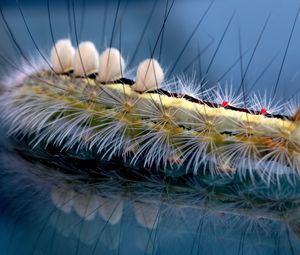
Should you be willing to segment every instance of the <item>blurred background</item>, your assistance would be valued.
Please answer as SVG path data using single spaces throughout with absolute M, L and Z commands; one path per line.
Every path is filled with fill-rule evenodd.
M 32 59 L 41 57 L 39 51 L 48 56 L 54 41 L 67 37 L 71 38 L 74 46 L 84 40 L 93 41 L 100 52 L 110 45 L 120 49 L 128 64 L 128 77 L 134 77 L 134 70 L 139 62 L 152 55 L 159 60 L 166 71 L 168 80 L 180 74 L 195 78 L 199 81 L 204 78 L 208 81 L 208 87 L 220 82 L 221 86 L 230 83 L 237 92 L 243 83 L 247 97 L 253 92 L 267 93 L 268 98 L 284 102 L 298 95 L 300 76 L 300 20 L 295 19 L 300 3 L 295 0 L 217 0 L 213 2 L 206 0 L 175 0 L 174 5 L 172 0 L 143 1 L 125 0 L 118 1 L 112 0 L 101 1 L 75 0 L 5 1 L 1 0 L 0 37 L 0 51 L 1 73 L 6 76 L 13 72 L 15 67 Z M 78 216 L 58 216 L 48 217 L 46 213 L 52 210 L 53 205 L 36 204 L 32 200 L 32 208 L 26 212 L 26 221 L 22 221 L 25 212 L 18 210 L 12 218 L 13 211 L 5 209 L 10 200 L 2 198 L 1 209 L 0 254 L 58 254 L 93 254 L 95 244 L 83 243 L 78 251 L 78 234 L 82 239 L 92 232 L 97 236 L 99 229 L 97 224 L 89 222 L 77 231 L 76 238 L 70 239 L 70 233 L 60 236 L 59 230 L 51 231 L 68 222 L 76 225 Z M 218 225 L 219 216 L 204 213 L 209 223 L 205 224 L 202 231 L 208 235 L 198 248 L 186 249 L 187 254 L 296 254 L 299 249 L 299 238 L 290 232 L 288 226 L 279 224 L 267 224 L 271 232 L 265 232 L 265 226 L 257 232 L 244 227 L 243 223 L 236 231 L 227 233 L 225 242 L 222 236 L 226 231 L 226 227 Z M 123 224 L 123 234 L 136 232 L 135 236 L 141 238 L 141 243 L 135 243 L 127 237 L 120 243 L 112 238 L 120 235 L 113 227 L 104 235 L 107 239 L 100 241 L 110 247 L 103 248 L 101 244 L 96 245 L 97 254 L 169 254 L 175 250 L 180 251 L 195 245 L 200 229 L 193 229 L 196 237 L 190 239 L 190 229 L 186 226 L 199 226 L 193 220 L 199 216 L 198 212 L 188 208 L 184 220 L 177 225 L 169 218 L 163 225 L 164 237 L 161 250 L 150 248 L 152 243 L 148 230 L 141 234 L 134 224 L 132 219 Z M 33 194 L 28 194 L 24 197 L 18 195 L 13 201 L 15 210 L 25 201 L 31 201 Z M 49 219 L 49 226 L 41 225 L 37 218 Z M 172 251 L 175 234 L 180 240 Z M 129 218 L 134 214 L 128 209 L 127 214 Z M 250 233 L 244 244 L 245 235 L 249 230 Z M 106 222 L 102 220 L 101 226 L 106 226 Z M 299 233 L 299 228 L 295 227 L 294 231 Z M 256 239 L 259 235 L 259 247 Z M 155 237 L 159 239 L 160 231 Z
M 291 37 L 291 32 L 299 5 L 298 1 L 270 0 L 259 1 L 235 0 L 216 0 L 203 18 L 203 16 L 211 2 L 206 0 L 176 0 L 171 9 L 172 0 L 143 1 L 136 1 L 122 0 L 118 9 L 118 1 L 90 1 L 86 0 L 44 1 L 23 1 L 18 2 L 12 1 L 0 1 L 3 15 L 13 34 L 16 41 L 27 57 L 40 57 L 26 27 L 19 8 L 21 9 L 33 39 L 40 50 L 48 55 L 53 44 L 53 40 L 67 37 L 71 37 L 74 45 L 84 40 L 92 40 L 100 52 L 110 45 L 120 48 L 129 65 L 127 70 L 133 70 L 139 62 L 150 56 L 155 47 L 154 57 L 158 58 L 167 72 L 167 77 L 171 78 L 182 73 L 189 74 L 195 74 L 199 81 L 203 76 L 213 85 L 218 81 L 232 83 L 233 87 L 239 87 L 242 80 L 246 87 L 246 91 L 266 91 L 271 92 L 277 82 L 276 98 L 284 100 L 294 94 L 298 87 L 300 50 L 298 46 L 300 35 L 300 25 L 297 21 Z M 1 36 L 0 47 L 1 54 L 20 61 L 21 57 L 3 21 L 0 27 Z M 165 15 L 170 11 L 157 45 L 156 41 L 163 25 Z M 114 35 L 111 34 L 115 20 Z

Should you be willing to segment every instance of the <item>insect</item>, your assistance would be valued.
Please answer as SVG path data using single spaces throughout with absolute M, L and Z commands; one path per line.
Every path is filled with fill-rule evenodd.
M 224 240 L 224 249 L 232 243 L 228 253 L 243 254 L 252 240 L 259 247 L 258 252 L 289 251 L 292 255 L 299 246 L 289 238 L 292 234 L 296 239 L 299 232 L 298 220 L 299 142 L 299 112 L 297 103 L 287 102 L 281 106 L 272 107 L 298 17 L 297 11 L 280 63 L 279 70 L 271 97 L 247 96 L 246 76 L 269 20 L 264 23 L 237 88 L 221 85 L 205 87 L 206 77 L 198 83 L 195 78 L 190 79 L 185 76 L 168 77 L 155 52 L 159 48 L 174 1 L 166 3 L 164 15 L 154 45 L 150 47 L 148 59 L 140 61 L 134 76 L 128 72 L 121 47 L 112 47 L 113 38 L 117 33 L 120 1 L 118 1 L 112 28 L 112 40 L 108 48 L 99 53 L 92 41 L 79 41 L 74 2 L 69 2 L 73 28 L 75 32 L 75 45 L 69 38 L 53 40 L 50 59 L 37 47 L 40 61 L 36 64 L 29 60 L 5 81 L 0 99 L 2 127 L 6 132 L 8 145 L 3 146 L 2 160 L 4 167 L 1 180 L 5 185 L 4 197 L 10 198 L 8 202 L 14 213 L 18 207 L 28 209 L 30 213 L 16 213 L 16 222 L 30 222 L 32 216 L 39 219 L 33 228 L 38 230 L 30 242 L 29 250 L 33 255 L 41 252 L 63 254 L 97 254 L 104 249 L 108 253 L 120 253 L 122 249 L 152 254 L 167 254 L 174 250 L 181 254 L 187 251 L 192 254 L 202 252 L 219 254 L 219 250 L 214 247 L 217 241 Z M 227 22 L 206 69 L 211 67 L 234 18 L 233 14 Z M 7 31 L 22 57 L 26 59 L 1 9 L 1 16 Z M 210 2 L 194 28 L 195 32 L 212 7 Z M 22 205 L 20 193 L 29 201 L 35 196 L 35 204 L 26 203 Z M 58 249 L 62 237 L 68 240 L 64 251 Z M 28 25 L 22 8 L 17 4 L 26 29 Z M 134 241 L 132 249 L 126 244 L 128 236 Z M 52 22 L 48 0 L 47 4 L 50 26 Z M 178 56 L 179 61 L 184 53 L 185 46 Z M 244 60 L 241 51 L 237 62 Z M 130 232 L 132 217 L 135 225 Z M 33 35 L 29 33 L 32 41 L 36 45 Z M 175 58 L 171 73 L 177 63 Z M 178 242 L 184 236 L 184 244 Z M 194 31 L 185 44 L 190 42 Z M 72 243 L 75 237 L 75 248 Z

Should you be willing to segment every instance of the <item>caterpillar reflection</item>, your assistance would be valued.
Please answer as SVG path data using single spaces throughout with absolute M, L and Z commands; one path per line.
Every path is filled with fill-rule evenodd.
M 15 215 L 15 226 L 19 229 L 19 223 L 31 224 L 35 234 L 28 236 L 28 254 L 118 254 L 122 253 L 151 254 L 200 254 L 219 254 L 221 248 L 229 254 L 243 254 L 255 244 L 257 253 L 296 253 L 298 248 L 299 222 L 298 212 L 299 204 L 299 114 L 298 105 L 292 102 L 273 108 L 265 97 L 255 95 L 248 97 L 245 90 L 233 98 L 234 88 L 222 84 L 206 90 L 201 81 L 198 85 L 195 79 L 184 76 L 167 78 L 163 67 L 150 49 L 150 57 L 139 64 L 134 77 L 126 70 L 126 62 L 117 48 L 109 47 L 100 54 L 94 44 L 89 41 L 79 42 L 77 35 L 75 48 L 69 39 L 58 40 L 52 48 L 50 61 L 40 51 L 41 59 L 36 65 L 31 61 L 9 76 L 9 81 L 3 83 L 3 92 L 0 98 L 2 126 L 7 135 L 1 154 L 3 165 L 1 182 L 5 188 L 2 196 L 7 199 L 9 214 Z M 20 253 L 19 248 L 11 247 L 18 231 L 12 231 L 9 241 L 8 253 Z M 166 8 L 163 28 L 170 9 Z M 225 28 L 224 36 L 232 20 L 232 15 Z M 222 44 L 223 35 L 216 48 Z

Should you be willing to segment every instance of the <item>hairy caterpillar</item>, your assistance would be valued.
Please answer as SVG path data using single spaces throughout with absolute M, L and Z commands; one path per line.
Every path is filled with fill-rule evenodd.
M 191 87 L 184 79 L 167 81 L 163 89 L 157 89 L 161 79 L 159 66 L 150 61 L 140 68 L 134 80 L 124 79 L 123 61 L 116 51 L 116 58 L 110 55 L 112 50 L 105 51 L 100 71 L 105 70 L 101 75 L 94 75 L 98 61 L 92 45 L 88 44 L 86 50 L 78 51 L 73 63 L 74 74 L 62 75 L 57 73 L 70 72 L 68 64 L 65 69 L 62 62 L 68 60 L 67 47 L 51 65 L 53 72 L 45 62 L 46 71 L 28 70 L 9 89 L 5 88 L 1 97 L 2 119 L 13 139 L 2 153 L 4 167 L 2 181 L 6 188 L 4 197 L 10 198 L 13 211 L 23 210 L 23 206 L 29 211 L 27 221 L 32 222 L 31 217 L 37 217 L 36 235 L 29 243 L 28 254 L 48 253 L 71 254 L 128 253 L 167 254 L 171 252 L 196 254 L 201 253 L 221 253 L 215 246 L 221 242 L 229 254 L 244 254 L 255 243 L 256 253 L 297 252 L 297 242 L 288 235 L 299 232 L 297 221 L 298 202 L 297 119 L 296 108 L 283 112 L 284 107 L 273 110 L 258 97 L 246 102 L 244 95 L 232 101 L 230 89 L 221 92 L 220 88 L 207 91 L 191 80 Z M 22 200 L 32 202 L 32 197 L 37 198 L 34 205 L 23 204 L 18 191 L 15 199 L 9 195 L 17 187 L 29 187 Z M 205 138 L 209 140 L 208 150 L 198 154 L 190 148 Z M 164 143 L 156 144 L 161 128 L 163 136 L 171 146 L 171 150 Z M 258 150 L 254 158 L 247 159 L 242 153 L 248 150 L 247 144 L 251 143 L 250 157 Z M 85 131 L 94 126 L 100 126 L 95 135 Z M 149 93 L 141 93 L 148 85 L 156 91 Z M 234 148 L 239 148 L 241 155 L 229 154 Z M 61 48 L 58 44 L 53 50 L 55 57 Z M 148 74 L 152 77 L 151 82 L 143 78 Z M 166 134 L 181 141 L 173 142 Z M 9 251 L 17 253 L 18 249 L 9 247 Z M 108 75 L 115 68 L 117 75 Z M 45 205 L 49 207 L 43 212 L 39 212 Z M 136 85 L 140 79 L 145 86 Z M 286 154 L 277 148 L 288 149 Z M 65 240 L 68 245 L 60 249 Z M 39 69 L 41 65 L 34 65 L 35 69 Z M 178 144 L 175 151 L 172 144 Z M 105 130 L 101 132 L 103 121 Z M 120 113 L 127 114 L 125 119 Z M 17 217 L 17 222 L 24 220 Z

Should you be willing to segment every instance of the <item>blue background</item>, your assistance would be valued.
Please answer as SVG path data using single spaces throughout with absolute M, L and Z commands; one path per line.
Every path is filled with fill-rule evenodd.
M 246 69 L 244 80 L 248 92 L 246 98 L 252 93 L 265 92 L 271 98 L 285 54 L 286 58 L 283 65 L 275 100 L 285 102 L 293 96 L 297 99 L 300 77 L 300 19 L 296 25 L 287 53 L 286 48 L 296 13 L 300 5 L 299 1 L 285 0 L 217 0 L 193 36 L 172 74 L 171 69 L 199 20 L 210 2 L 205 0 L 177 0 L 165 26 L 163 43 L 156 49 L 154 57 L 159 58 L 160 46 L 162 44 L 160 61 L 166 72 L 168 80 L 182 73 L 190 77 L 194 74 L 198 80 L 204 77 L 208 80 L 208 86 L 214 86 L 218 80 L 223 87 L 228 82 L 237 90 Z M 92 40 L 100 51 L 104 50 L 110 43 L 117 1 L 77 1 L 75 3 L 75 12 L 79 41 Z M 130 62 L 152 8 L 154 1 L 128 1 L 122 0 L 113 41 L 113 47 L 120 48 L 125 58 Z M 0 254 L 31 254 L 33 244 L 40 226 L 35 220 L 35 214 L 31 215 L 26 221 L 22 222 L 22 212 L 15 213 L 21 220 L 12 220 L 13 211 L 4 210 L 10 201 L 3 198 L 0 238 Z M 284 230 L 279 249 L 275 248 L 277 239 L 258 232 L 266 245 L 259 249 L 252 243 L 252 237 L 246 241 L 244 253 L 240 253 L 239 247 L 244 231 L 243 226 L 230 237 L 231 241 L 221 245 L 211 235 L 201 245 L 203 254 L 295 254 L 293 248 L 287 248 L 288 238 Z M 33 37 L 40 50 L 48 55 L 52 46 L 46 1 L 20 1 L 20 5 Z M 18 43 L 28 58 L 40 57 L 27 31 L 16 3 L 12 1 L 0 1 L 3 13 Z M 134 75 L 134 69 L 139 62 L 149 57 L 163 22 L 166 1 L 158 1 L 153 16 L 132 64 L 128 69 L 133 70 L 130 75 Z M 55 40 L 69 36 L 76 46 L 73 22 L 69 23 L 68 14 L 68 5 L 66 1 L 50 1 L 52 26 Z M 3 55 L 21 66 L 23 61 L 16 49 L 2 20 L 0 26 L 1 74 L 8 77 L 13 70 L 3 59 Z M 74 254 L 74 242 L 57 236 L 55 246 L 48 254 Z M 38 242 L 40 249 L 48 244 L 53 232 L 47 230 Z M 206 73 L 228 22 L 234 12 L 234 17 L 209 69 Z M 134 248 L 136 244 L 126 240 L 122 245 L 123 249 L 136 251 L 132 253 L 121 252 L 123 254 L 141 254 Z M 185 70 L 195 56 L 213 41 L 210 46 L 192 66 Z M 188 239 L 187 230 L 183 229 L 178 235 L 182 235 L 182 246 L 187 245 Z M 41 213 L 38 204 L 33 206 L 41 218 L 49 210 L 46 206 Z M 164 229 L 171 237 L 178 229 L 171 229 L 172 221 Z M 264 24 L 269 14 L 270 17 L 260 42 L 256 45 Z M 134 225 L 128 224 L 124 227 L 128 233 L 133 232 Z M 90 254 L 90 247 L 84 247 L 79 254 Z M 30 197 L 19 197 L 14 208 L 18 208 L 18 204 Z M 272 226 L 274 237 L 281 227 Z M 240 52 L 245 53 L 239 62 Z M 210 224 L 205 231 L 209 232 L 211 228 Z M 234 67 L 227 73 L 228 69 L 235 63 Z M 168 252 L 172 247 L 172 242 L 168 247 Z M 35 254 L 43 254 L 37 249 Z M 105 250 L 106 254 L 115 252 Z M 299 241 L 295 235 L 293 240 Z M 198 64 L 201 63 L 201 72 Z M 194 211 L 191 215 L 198 214 Z

